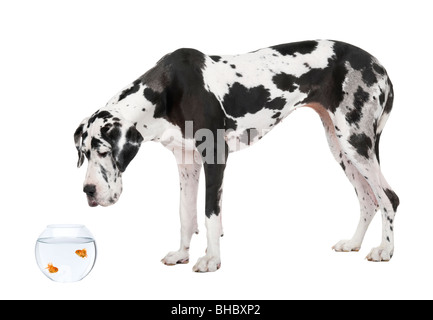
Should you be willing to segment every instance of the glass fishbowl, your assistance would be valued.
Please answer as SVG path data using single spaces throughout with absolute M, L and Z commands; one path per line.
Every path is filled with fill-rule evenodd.
M 93 268 L 96 258 L 96 245 L 95 240 L 91 233 L 84 225 L 74 224 L 56 224 L 52 225 L 48 225 L 37 240 L 35 249 L 36 261 L 41 271 L 50 279 L 57 282 L 73 282 L 78 281 L 86 277 Z

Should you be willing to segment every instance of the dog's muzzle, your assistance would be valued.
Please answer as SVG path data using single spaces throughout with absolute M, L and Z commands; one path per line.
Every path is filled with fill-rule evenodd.
M 87 196 L 87 200 L 90 207 L 94 207 L 98 206 L 98 204 L 95 198 L 96 194 L 96 186 L 92 184 L 90 184 L 84 186 L 83 191 Z

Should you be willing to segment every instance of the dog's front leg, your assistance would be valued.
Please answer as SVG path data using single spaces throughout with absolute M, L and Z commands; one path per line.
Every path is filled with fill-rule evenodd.
M 204 168 L 206 183 L 206 204 L 205 215 L 206 213 L 205 223 L 207 231 L 207 246 L 206 255 L 200 258 L 194 266 L 192 271 L 199 272 L 209 272 L 218 270 L 221 264 L 220 251 L 220 238 L 222 235 L 221 210 L 222 190 L 225 164 L 210 164 L 204 163 Z
M 177 157 L 180 185 L 180 206 L 179 210 L 180 214 L 181 230 L 181 241 L 179 250 L 168 253 L 162 260 L 163 263 L 167 265 L 184 264 L 189 262 L 189 249 L 192 236 L 194 233 L 198 234 L 197 215 L 197 196 L 201 166 L 202 166 L 198 154 L 195 158 L 193 152 L 187 154 L 184 152 L 185 158 Z

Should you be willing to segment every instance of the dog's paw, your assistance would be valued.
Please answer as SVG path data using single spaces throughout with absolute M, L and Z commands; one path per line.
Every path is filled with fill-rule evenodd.
M 379 262 L 384 261 L 388 261 L 392 258 L 393 252 L 392 248 L 390 248 L 383 246 L 378 246 L 380 247 L 373 248 L 370 253 L 365 258 L 369 261 Z
M 185 264 L 189 262 L 189 255 L 188 251 L 181 250 L 177 251 L 170 252 L 160 261 L 163 263 L 170 266 L 178 264 Z
M 197 263 L 194 265 L 193 270 L 195 272 L 213 272 L 219 269 L 221 265 L 221 262 L 219 257 L 218 257 L 207 255 L 204 256 L 198 259 Z
M 361 244 L 357 242 L 350 240 L 342 240 L 340 241 L 331 248 L 337 252 L 349 252 L 354 251 L 356 252 L 360 250 Z

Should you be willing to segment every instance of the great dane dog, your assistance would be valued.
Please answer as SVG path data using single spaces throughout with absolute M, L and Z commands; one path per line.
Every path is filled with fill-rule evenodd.
M 210 56 L 193 49 L 180 49 L 166 55 L 152 68 L 112 98 L 105 106 L 81 122 L 74 135 L 80 167 L 86 157 L 89 163 L 83 188 L 90 206 L 106 206 L 116 203 L 122 191 L 122 174 L 144 141 L 158 141 L 174 152 L 179 169 L 180 191 L 181 244 L 179 250 L 167 254 L 161 261 L 168 265 L 188 262 L 191 236 L 198 231 L 196 202 L 200 170 L 204 169 L 206 191 L 205 208 L 207 236 L 207 251 L 192 268 L 198 272 L 214 271 L 220 268 L 221 207 L 223 179 L 228 154 L 248 146 L 259 140 L 286 116 L 299 107 L 311 107 L 321 117 L 332 154 L 342 168 L 355 189 L 360 205 L 360 221 L 351 240 L 343 240 L 334 245 L 334 251 L 358 251 L 370 222 L 378 209 L 382 212 L 382 240 L 379 246 L 371 250 L 366 259 L 372 261 L 389 261 L 394 251 L 394 218 L 400 200 L 382 175 L 379 163 L 379 139 L 393 105 L 393 88 L 387 73 L 376 58 L 357 47 L 339 41 L 317 40 L 278 45 L 239 55 Z

